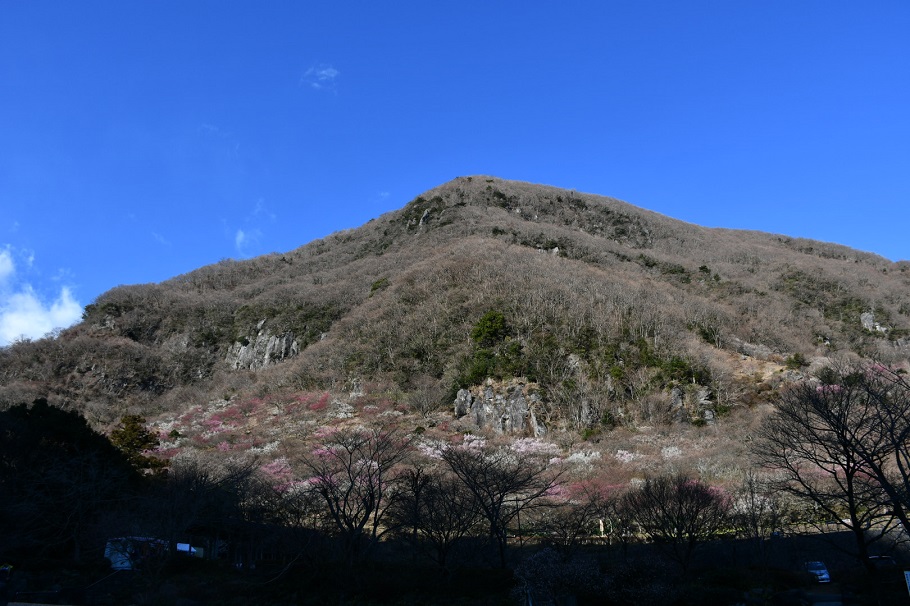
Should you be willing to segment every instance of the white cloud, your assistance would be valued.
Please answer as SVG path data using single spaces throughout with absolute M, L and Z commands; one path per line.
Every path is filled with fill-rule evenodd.
M 335 90 L 335 80 L 340 76 L 340 72 L 330 65 L 320 64 L 309 68 L 301 78 L 300 83 L 305 84 L 316 90 L 321 90 L 326 89 L 331 90 Z
M 161 245 L 171 247 L 172 243 L 159 233 L 155 232 L 151 232 L 152 237 L 156 241 Z
M 199 132 L 204 134 L 226 136 L 225 132 L 224 134 L 218 126 L 207 123 L 202 123 L 198 128 Z
M 247 241 L 247 235 L 242 229 L 238 229 L 235 236 L 235 247 L 239 252 L 243 248 Z
M 244 227 L 235 228 L 227 220 L 222 219 L 225 235 L 233 240 L 236 255 L 241 258 L 248 258 L 256 254 L 261 254 L 259 248 L 265 236 L 263 229 L 277 220 L 277 215 L 266 206 L 264 199 L 259 198 L 241 223 Z
M 0 285 L 4 284 L 6 281 L 11 279 L 15 272 L 15 267 L 10 250 L 7 247 L 7 249 L 0 251 Z
M 273 222 L 277 219 L 277 215 L 269 210 L 265 205 L 264 201 L 261 197 L 260 199 L 258 199 L 254 208 L 251 214 L 251 219 L 258 219 L 264 217 L 268 219 Z
M 0 346 L 9 344 L 21 337 L 33 339 L 42 337 L 56 328 L 67 327 L 78 321 L 82 314 L 82 307 L 73 297 L 68 287 L 63 287 L 57 299 L 48 305 L 41 301 L 30 285 L 25 285 L 17 292 L 5 297 L 0 307 Z
M 55 300 L 49 303 L 42 300 L 31 285 L 17 280 L 15 263 L 12 250 L 8 247 L 0 252 L 0 346 L 5 346 L 22 337 L 31 339 L 40 338 L 57 328 L 67 327 L 80 320 L 82 313 L 82 306 L 76 301 L 68 287 L 64 286 Z M 30 253 L 25 257 L 26 265 L 30 267 L 34 259 L 34 255 Z
M 262 235 L 261 231 L 257 229 L 246 231 L 242 229 L 237 229 L 234 240 L 237 253 L 242 257 L 249 257 L 249 247 L 257 245 Z

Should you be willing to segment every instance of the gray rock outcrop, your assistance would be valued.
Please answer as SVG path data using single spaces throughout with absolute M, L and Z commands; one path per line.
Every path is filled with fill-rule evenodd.
M 675 386 L 670 393 L 670 417 L 675 422 L 689 422 L 693 419 L 701 419 L 710 424 L 714 423 L 715 415 L 711 398 L 711 390 L 703 385 L 696 388 L 684 389 Z
M 281 335 L 274 335 L 267 331 L 261 329 L 263 323 L 259 323 L 260 330 L 256 336 L 245 343 L 238 341 L 231 346 L 226 358 L 227 363 L 234 369 L 258 369 L 297 355 L 299 351 L 299 346 L 293 334 L 288 332 Z
M 774 353 L 771 348 L 761 344 L 756 344 L 743 341 L 735 337 L 729 337 L 729 343 L 738 353 L 762 360 L 766 360 Z
M 868 331 L 875 332 L 888 333 L 889 328 L 880 324 L 879 322 L 875 321 L 875 315 L 871 312 L 865 312 L 860 315 L 861 326 Z
M 515 381 L 507 384 L 497 384 L 489 381 L 483 386 L 459 390 L 454 403 L 455 418 L 465 418 L 479 428 L 488 428 L 498 433 L 509 434 L 529 434 L 536 437 L 546 434 L 546 428 L 537 421 L 534 411 L 535 406 L 542 401 L 530 384 Z

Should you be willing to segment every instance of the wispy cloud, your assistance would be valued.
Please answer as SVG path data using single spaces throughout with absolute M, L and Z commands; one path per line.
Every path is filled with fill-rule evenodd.
M 2 289 L 5 284 L 15 273 L 15 265 L 9 248 L 7 248 L 0 252 L 0 289 Z
M 223 138 L 230 137 L 232 133 L 226 132 L 219 127 L 215 125 L 208 123 L 203 123 L 199 125 L 198 130 L 201 134 L 215 136 Z
M 244 248 L 248 241 L 248 237 L 246 233 L 242 229 L 238 229 L 235 235 L 235 247 L 239 253 Z
M 252 217 L 257 219 L 261 218 L 265 218 L 273 222 L 277 219 L 276 213 L 274 213 L 265 206 L 264 200 L 261 198 L 258 199 L 254 208 L 252 212 Z
M 328 90 L 335 91 L 336 81 L 340 75 L 340 71 L 327 64 L 319 64 L 311 67 L 301 77 L 300 84 L 308 86 L 316 90 Z
M 277 220 L 277 214 L 267 207 L 264 199 L 260 197 L 242 221 L 242 227 L 235 227 L 226 220 L 222 220 L 226 236 L 232 239 L 236 255 L 242 258 L 248 258 L 262 252 L 260 245 L 265 237 L 264 228 Z
M 196 132 L 199 137 L 199 142 L 204 142 L 211 146 L 210 150 L 213 149 L 227 154 L 234 159 L 238 159 L 240 155 L 241 144 L 231 131 L 225 129 L 217 125 L 209 123 L 201 123 L 196 127 Z
M 385 206 L 388 202 L 391 196 L 390 192 L 386 191 L 380 191 L 373 196 L 368 199 L 370 204 L 376 205 L 380 205 Z
M 247 257 L 251 256 L 250 248 L 258 246 L 262 233 L 259 229 L 246 230 L 238 229 L 234 235 L 235 248 L 239 256 L 243 257 Z
M 151 232 L 151 235 L 154 240 L 163 246 L 169 247 L 172 246 L 172 243 L 159 233 L 155 232 Z
M 31 284 L 20 279 L 17 272 L 16 256 L 23 257 L 27 267 L 34 261 L 34 256 L 30 253 L 22 255 L 8 246 L 0 252 L 0 346 L 5 346 L 21 338 L 39 338 L 56 329 L 70 326 L 79 320 L 82 314 L 82 307 L 74 297 L 69 287 L 62 286 L 58 295 L 52 300 L 46 300 L 39 295 Z

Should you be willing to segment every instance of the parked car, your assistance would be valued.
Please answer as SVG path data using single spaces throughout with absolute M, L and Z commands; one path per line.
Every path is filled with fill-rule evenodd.
M 827 583 L 831 582 L 830 575 L 825 564 L 820 561 L 807 561 L 805 564 L 805 569 L 809 574 L 813 576 L 816 581 L 820 583 Z

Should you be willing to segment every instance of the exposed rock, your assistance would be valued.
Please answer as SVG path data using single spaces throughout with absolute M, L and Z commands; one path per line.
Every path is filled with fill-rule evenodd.
M 886 333 L 888 332 L 889 328 L 875 321 L 874 313 L 870 312 L 865 312 L 860 315 L 860 320 L 863 328 L 868 331 Z
M 673 387 L 670 393 L 670 417 L 673 422 L 678 423 L 684 423 L 689 421 L 689 413 L 685 405 L 685 395 L 682 389 L 678 387 Z
M 178 333 L 164 341 L 161 346 L 164 350 L 171 353 L 185 351 L 189 348 L 190 342 L 190 335 L 183 333 Z
M 702 414 L 703 420 L 709 425 L 715 425 L 715 414 L 713 410 L 709 409 L 705 409 Z
M 675 411 L 683 408 L 684 402 L 683 391 L 678 387 L 673 387 L 671 391 L 671 410 Z
M 456 418 L 460 418 L 468 414 L 471 410 L 474 399 L 470 392 L 466 389 L 459 389 L 456 395 L 456 398 L 454 402 L 454 413 Z
M 785 382 L 798 382 L 804 380 L 808 377 L 807 373 L 800 370 L 792 369 L 787 369 L 781 371 L 778 375 L 778 380 Z
M 697 389 L 683 389 L 675 386 L 670 393 L 671 402 L 670 409 L 671 418 L 675 422 L 687 422 L 693 419 L 702 419 L 710 423 L 714 421 L 713 404 L 711 397 L 711 391 L 708 387 L 698 386 Z
M 255 338 L 244 343 L 238 341 L 233 344 L 227 355 L 226 360 L 233 369 L 254 369 L 261 368 L 299 354 L 299 346 L 292 333 L 286 333 L 280 336 L 273 335 L 266 330 L 262 330 L 264 321 L 258 324 L 259 331 Z
M 479 428 L 490 428 L 498 433 L 513 434 L 529 434 L 536 437 L 546 434 L 546 429 L 542 424 L 538 423 L 533 409 L 541 400 L 535 389 L 535 385 L 519 381 L 512 381 L 506 384 L 498 384 L 488 380 L 486 385 L 458 391 L 454 404 L 455 418 L 466 417 Z
M 771 348 L 761 344 L 756 344 L 743 341 L 735 337 L 731 337 L 728 339 L 730 344 L 738 353 L 762 360 L 766 360 L 774 353 Z
M 365 392 L 362 384 L 362 380 L 358 378 L 353 378 L 350 383 L 351 385 L 351 389 L 349 393 L 349 399 L 354 400 L 364 396 Z

